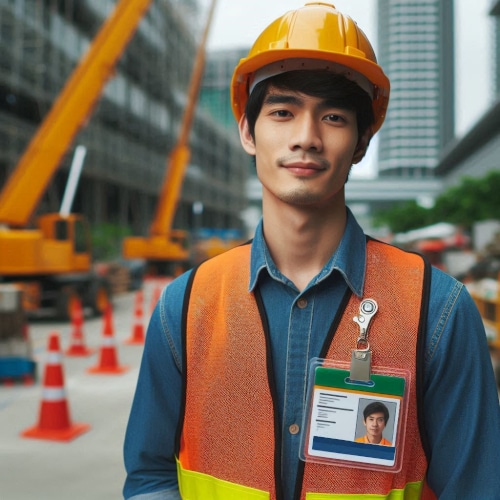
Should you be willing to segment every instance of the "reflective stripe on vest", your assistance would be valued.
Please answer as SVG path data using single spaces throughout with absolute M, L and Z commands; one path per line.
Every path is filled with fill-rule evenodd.
M 280 498 L 279 432 L 275 433 L 275 410 L 270 383 L 272 372 L 268 342 L 254 294 L 248 292 L 250 257 L 250 246 L 245 244 L 201 265 L 194 276 L 191 293 L 185 319 L 184 380 L 185 400 L 178 443 L 179 482 L 182 493 L 207 484 L 218 488 L 216 496 L 209 495 L 205 498 L 224 499 L 229 497 L 218 491 L 230 491 L 233 486 L 243 488 L 237 498 Z M 302 466 L 298 475 L 299 489 L 296 495 L 302 499 L 329 499 L 350 495 L 354 498 L 419 498 L 427 463 L 420 441 L 417 422 L 415 382 L 416 364 L 416 349 L 423 284 L 423 262 L 420 257 L 378 242 L 369 241 L 364 296 L 374 298 L 379 303 L 379 310 L 370 330 L 374 366 L 403 367 L 411 371 L 412 377 L 402 472 L 392 473 L 309 463 Z M 333 339 L 327 347 L 327 358 L 348 360 L 358 332 L 357 326 L 352 320 L 359 308 L 359 298 L 352 294 Z
M 236 500 L 268 500 L 270 496 L 269 492 L 254 489 L 221 480 L 209 475 L 191 471 L 184 470 L 178 461 L 178 481 L 182 500 Z M 419 499 L 421 494 L 422 486 L 421 481 L 416 483 L 408 483 L 404 490 L 391 490 L 387 495 L 361 494 L 353 494 L 349 495 L 349 500 L 404 500 Z M 337 494 L 317 493 L 306 493 L 306 500 L 336 500 L 347 499 L 344 493 Z

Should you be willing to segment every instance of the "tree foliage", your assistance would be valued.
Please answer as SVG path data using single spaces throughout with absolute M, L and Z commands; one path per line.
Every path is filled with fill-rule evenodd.
M 411 200 L 394 206 L 389 209 L 375 213 L 374 218 L 374 224 L 377 226 L 388 226 L 393 233 L 405 232 L 412 229 L 429 225 L 429 211 L 417 204 L 415 200 Z
M 118 224 L 108 223 L 103 223 L 92 226 L 91 236 L 92 240 L 93 256 L 95 260 L 112 260 L 121 256 L 121 242 L 123 238 L 130 235 L 131 231 L 129 227 L 125 227 Z
M 482 178 L 464 177 L 459 184 L 448 189 L 437 198 L 432 208 L 425 208 L 420 206 L 413 200 L 376 213 L 374 217 L 374 223 L 378 226 L 388 226 L 393 233 L 404 232 L 440 222 L 446 222 L 463 226 L 466 230 L 471 228 L 474 222 L 491 219 L 500 219 L 500 171 L 492 171 Z

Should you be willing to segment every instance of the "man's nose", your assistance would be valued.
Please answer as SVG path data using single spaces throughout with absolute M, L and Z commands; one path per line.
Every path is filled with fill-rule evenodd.
M 293 150 L 301 149 L 305 151 L 313 150 L 319 153 L 322 149 L 322 142 L 319 123 L 317 121 L 310 113 L 303 113 L 300 117 L 296 117 L 294 121 L 292 132 L 290 139 L 290 149 Z

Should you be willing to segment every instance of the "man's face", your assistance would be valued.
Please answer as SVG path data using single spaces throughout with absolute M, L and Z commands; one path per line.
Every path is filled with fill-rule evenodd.
M 255 125 L 255 141 L 250 137 L 247 129 L 245 137 L 245 117 L 240 122 L 240 130 L 245 150 L 256 157 L 257 174 L 263 186 L 263 197 L 298 206 L 328 207 L 336 198 L 340 192 L 343 204 L 343 188 L 352 164 L 360 160 L 363 154 L 359 154 L 356 116 L 354 111 L 339 108 L 325 100 L 294 91 L 278 89 L 270 87 Z
M 382 433 L 386 426 L 383 412 L 378 412 L 367 416 L 366 420 L 363 422 L 366 428 L 366 432 L 370 442 L 379 443 L 382 438 Z

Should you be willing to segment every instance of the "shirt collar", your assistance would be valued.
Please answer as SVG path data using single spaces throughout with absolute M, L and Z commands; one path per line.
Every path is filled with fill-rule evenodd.
M 331 275 L 334 270 L 338 271 L 356 296 L 362 297 L 365 277 L 366 259 L 366 236 L 354 217 L 349 208 L 347 208 L 347 218 L 345 231 L 338 247 L 324 267 L 309 286 L 313 286 Z M 272 260 L 263 235 L 263 220 L 261 219 L 257 226 L 253 240 L 251 252 L 250 275 L 249 290 L 253 292 L 264 268 L 272 278 L 286 283 L 286 278 L 282 275 Z

